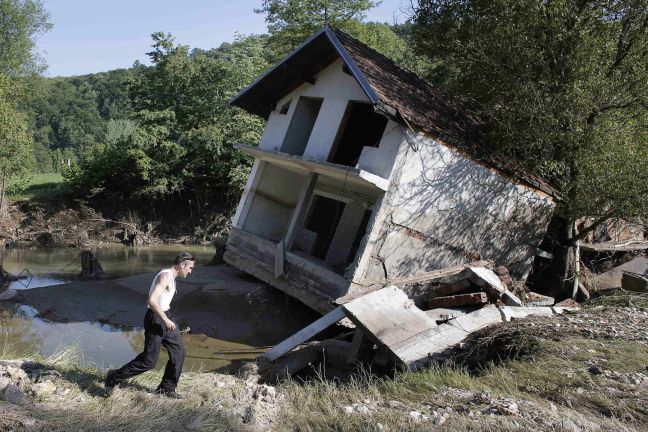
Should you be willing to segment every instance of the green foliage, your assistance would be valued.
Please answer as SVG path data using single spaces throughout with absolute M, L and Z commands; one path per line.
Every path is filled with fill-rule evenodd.
M 31 163 L 32 153 L 31 154 L 32 137 L 27 116 L 23 113 L 19 112 L 13 104 L 7 99 L 5 89 L 9 84 L 9 80 L 0 75 L 0 181 L 3 189 L 0 193 L 4 194 L 4 181 L 23 176 L 27 171 Z
M 486 140 L 499 151 L 510 155 L 559 185 L 564 199 L 560 209 L 567 221 L 583 216 L 646 216 L 648 212 L 647 198 L 648 170 L 648 69 L 648 4 L 647 0 L 563 1 L 548 2 L 537 0 L 421 0 L 415 15 L 414 36 L 419 51 L 429 57 L 434 67 L 431 74 L 453 93 L 464 98 L 481 113 L 485 123 Z
M 21 77 L 41 72 L 44 66 L 35 51 L 35 39 L 38 35 L 51 29 L 52 25 L 48 22 L 49 17 L 40 0 L 0 0 L 0 74 L 13 77 Z
M 359 22 L 364 18 L 366 11 L 376 6 L 376 2 L 369 0 L 263 0 L 262 7 L 254 11 L 266 15 L 266 21 L 271 38 L 270 43 L 280 52 L 287 53 L 296 47 L 313 34 L 325 26 L 330 26 L 345 30 Z
M 105 145 L 93 147 L 84 153 L 78 166 L 65 173 L 67 179 L 78 189 L 84 191 L 103 190 L 107 193 L 157 199 L 176 193 L 191 193 L 202 199 L 210 191 L 220 187 L 241 188 L 250 162 L 231 146 L 237 142 L 257 143 L 264 122 L 228 105 L 228 101 L 243 87 L 269 66 L 265 49 L 265 38 L 256 36 L 239 39 L 232 44 L 225 45 L 222 50 L 190 52 L 188 47 L 174 44 L 172 35 L 156 32 L 153 36 L 153 50 L 149 54 L 154 66 L 131 75 L 127 85 L 128 102 L 133 111 L 132 121 L 114 121 L 108 125 Z

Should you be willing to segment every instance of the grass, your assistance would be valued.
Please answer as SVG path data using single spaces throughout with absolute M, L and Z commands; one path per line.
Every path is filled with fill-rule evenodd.
M 648 344 L 617 338 L 586 337 L 577 332 L 556 333 L 556 319 L 541 318 L 531 324 L 526 320 L 485 329 L 480 338 L 466 340 L 467 352 L 501 351 L 501 347 L 517 345 L 524 347 L 504 358 L 484 354 L 482 359 L 491 359 L 480 368 L 471 368 L 457 363 L 436 366 L 420 371 L 401 371 L 390 377 L 378 377 L 369 370 L 361 370 L 346 383 L 319 378 L 304 382 L 288 380 L 278 386 L 278 414 L 271 416 L 275 421 L 252 430 L 294 431 L 382 431 L 455 430 L 494 431 L 533 430 L 560 431 L 564 430 L 641 431 L 648 422 L 648 386 L 630 384 L 590 373 L 588 369 L 593 364 L 618 373 L 647 373 Z M 256 409 L 260 402 L 250 397 L 248 388 L 243 380 L 236 380 L 232 388 L 214 385 L 215 374 L 201 372 L 184 374 L 178 390 L 189 397 L 181 401 L 166 400 L 150 394 L 160 380 L 162 371 L 152 371 L 129 381 L 109 399 L 100 397 L 105 370 L 78 366 L 83 360 L 75 349 L 66 349 L 51 357 L 38 360 L 62 373 L 61 381 L 71 391 L 64 402 L 30 407 L 30 416 L 38 421 L 34 430 L 51 431 L 77 430 L 81 431 L 240 430 L 246 427 L 225 413 L 238 409 Z M 521 416 L 481 415 L 482 411 L 499 401 L 509 399 L 519 403 Z M 434 412 L 447 412 L 445 423 L 417 422 L 408 413 L 414 410 L 432 416 Z M 346 413 L 344 408 L 360 402 L 373 408 L 367 413 Z M 613 317 L 613 310 L 588 310 L 588 314 L 600 313 L 601 318 Z M 16 354 L 5 350 L 1 356 Z
M 537 338 L 533 349 L 514 359 L 491 364 L 477 373 L 471 373 L 462 366 L 436 366 L 420 372 L 399 372 L 393 379 L 373 377 L 367 373 L 358 375 L 348 383 L 343 384 L 322 380 L 304 384 L 292 381 L 284 384 L 282 390 L 287 396 L 287 404 L 279 418 L 278 429 L 284 431 L 297 431 L 458 430 L 492 431 L 528 429 L 533 430 L 569 430 L 563 422 L 572 421 L 586 427 L 594 423 L 604 430 L 643 430 L 648 419 L 648 389 L 643 386 L 633 386 L 589 373 L 588 368 L 593 359 L 607 369 L 621 373 L 646 372 L 648 345 L 619 339 L 590 339 L 573 335 L 562 338 Z M 533 420 L 528 416 L 509 418 L 504 416 L 462 415 L 457 411 L 463 407 L 478 411 L 487 408 L 488 404 L 481 406 L 470 399 L 481 392 L 494 399 L 514 398 L 527 410 L 537 410 L 541 413 Z M 434 428 L 430 423 L 417 423 L 407 416 L 408 410 L 422 410 L 422 406 L 430 411 L 451 407 L 454 411 L 443 425 Z M 379 408 L 369 414 L 345 414 L 344 407 L 365 399 L 373 400 Z M 389 404 L 390 399 L 406 403 L 407 408 L 393 409 Z M 459 389 L 469 396 L 463 397 L 451 389 Z
M 63 193 L 67 190 L 67 186 L 64 182 L 63 176 L 59 173 L 38 173 L 30 176 L 27 182 L 26 187 L 19 192 L 11 192 L 14 185 L 10 183 L 8 186 L 8 198 L 14 201 L 30 200 L 36 198 L 42 198 Z

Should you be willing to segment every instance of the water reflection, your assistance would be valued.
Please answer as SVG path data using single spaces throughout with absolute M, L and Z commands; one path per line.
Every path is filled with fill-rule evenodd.
M 8 351 L 22 356 L 36 351 L 47 356 L 66 346 L 80 347 L 84 362 L 102 368 L 124 365 L 142 350 L 144 338 L 142 326 L 146 297 L 152 274 L 139 274 L 168 266 L 178 251 L 187 249 L 197 256 L 198 262 L 209 262 L 214 251 L 209 248 L 181 248 L 177 246 L 157 246 L 153 248 L 100 250 L 104 267 L 113 274 L 138 275 L 106 281 L 78 281 L 73 273 L 58 273 L 53 276 L 49 271 L 60 268 L 74 252 L 66 249 L 14 250 L 5 256 L 5 265 L 11 271 L 28 266 L 36 275 L 29 286 L 42 288 L 21 290 L 17 303 L 0 302 L 0 353 Z M 185 370 L 217 370 L 225 372 L 240 361 L 253 359 L 270 346 L 279 342 L 318 318 L 317 314 L 295 301 L 230 267 L 198 267 L 187 280 L 177 282 L 179 290 L 172 306 L 181 326 L 189 325 L 193 332 L 182 336 L 186 347 Z M 157 367 L 164 367 L 167 354 L 163 352 Z M 48 286 L 66 281 L 73 281 L 64 285 Z

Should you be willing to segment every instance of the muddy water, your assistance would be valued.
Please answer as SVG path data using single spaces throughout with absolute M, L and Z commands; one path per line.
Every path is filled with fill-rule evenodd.
M 97 255 L 112 280 L 95 282 L 77 280 L 78 269 L 67 265 L 75 259 L 74 252 L 66 249 L 12 250 L 5 255 L 4 264 L 7 270 L 16 273 L 27 267 L 34 276 L 27 288 L 14 284 L 21 294 L 14 303 L 0 302 L 0 354 L 25 355 L 35 352 L 48 356 L 67 346 L 78 347 L 82 362 L 102 368 L 121 365 L 141 352 L 144 339 L 142 324 L 148 287 L 155 271 L 167 266 L 179 250 L 187 250 L 197 257 L 197 269 L 186 280 L 178 281 L 178 293 L 173 303 L 174 317 L 181 327 L 191 327 L 190 333 L 183 335 L 187 353 L 184 370 L 215 370 L 226 372 L 234 369 L 241 361 L 252 359 L 265 350 L 317 319 L 318 315 L 301 304 L 261 284 L 253 278 L 227 266 L 199 266 L 211 260 L 213 249 L 199 247 L 158 246 L 149 248 L 128 249 L 122 248 L 100 249 Z M 163 368 L 167 358 L 163 352 L 157 368 Z

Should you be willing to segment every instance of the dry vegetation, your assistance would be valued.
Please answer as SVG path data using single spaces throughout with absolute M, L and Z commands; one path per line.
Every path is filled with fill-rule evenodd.
M 206 372 L 193 372 L 183 375 L 179 389 L 187 398 L 180 401 L 161 398 L 150 393 L 160 379 L 161 372 L 148 373 L 119 388 L 110 399 L 101 396 L 104 371 L 78 367 L 78 358 L 68 352 L 42 361 L 44 367 L 58 370 L 62 376 L 54 383 L 60 388 L 51 397 L 31 400 L 5 419 L 0 430 L 156 431 L 161 430 L 391 431 L 438 430 L 508 431 L 521 429 L 551 431 L 642 431 L 648 421 L 648 296 L 619 292 L 617 296 L 602 298 L 581 311 L 559 318 L 532 318 L 494 326 L 476 333 L 452 354 L 452 362 L 417 372 L 398 372 L 392 377 L 378 377 L 365 368 L 345 383 L 316 378 L 303 382 L 295 380 L 285 382 L 274 388 L 254 383 L 251 377 L 234 377 Z M 1 357 L 8 358 L 18 355 L 5 351 Z

